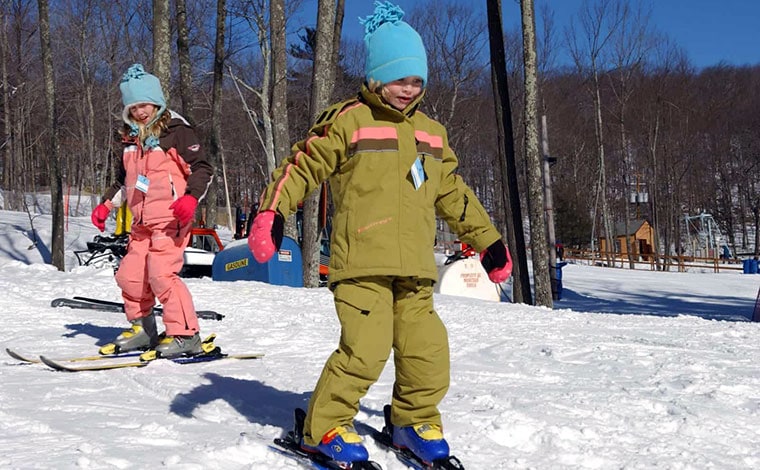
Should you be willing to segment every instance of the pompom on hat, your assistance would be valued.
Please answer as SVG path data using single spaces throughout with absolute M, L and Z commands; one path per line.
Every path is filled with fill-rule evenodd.
M 153 104 L 159 107 L 154 122 L 166 109 L 166 102 L 159 79 L 157 77 L 146 72 L 141 64 L 134 64 L 123 74 L 120 84 L 120 89 L 124 106 L 122 116 L 125 123 L 130 124 L 130 108 L 135 105 L 147 103 Z
M 373 80 L 384 84 L 409 76 L 418 76 L 423 79 L 423 87 L 427 85 L 428 71 L 426 50 L 419 34 L 408 24 L 402 20 L 404 13 L 400 7 L 388 1 L 376 1 L 374 14 L 359 20 L 365 27 L 365 35 L 364 40 L 368 51 L 365 70 L 365 78 L 368 83 Z

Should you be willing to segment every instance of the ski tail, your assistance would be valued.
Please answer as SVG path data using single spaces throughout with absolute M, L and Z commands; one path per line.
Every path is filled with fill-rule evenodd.
M 72 298 L 57 298 L 51 301 L 51 307 L 67 307 L 81 309 L 87 309 L 114 312 L 124 312 L 124 303 L 99 299 L 76 296 Z M 208 320 L 215 320 L 219 321 L 223 319 L 224 315 L 212 310 L 198 310 L 196 313 L 197 317 Z M 164 310 L 159 306 L 153 307 L 153 313 L 158 316 L 162 316 Z
M 66 307 L 78 309 L 85 309 L 112 312 L 123 312 L 123 305 L 115 305 L 99 303 L 94 303 L 74 298 L 56 298 L 51 301 L 51 307 Z
M 757 295 L 753 313 L 751 320 L 754 322 L 760 322 L 760 288 Z

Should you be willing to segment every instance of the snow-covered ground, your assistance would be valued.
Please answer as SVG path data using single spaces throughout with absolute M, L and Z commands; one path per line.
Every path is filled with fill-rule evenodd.
M 436 296 L 437 309 L 449 329 L 452 363 L 451 389 L 440 407 L 451 448 L 469 470 L 494 469 L 760 469 L 760 324 L 741 320 L 752 312 L 760 276 L 737 273 L 663 273 L 569 265 L 564 268 L 564 296 L 554 310 L 441 295 Z M 23 365 L 5 355 L 0 356 L 0 469 L 143 469 L 163 467 L 182 469 L 298 469 L 298 463 L 270 449 L 272 440 L 292 427 L 292 408 L 305 406 L 325 360 L 337 344 L 339 328 L 327 289 L 297 289 L 247 281 L 217 282 L 207 278 L 187 280 L 198 309 L 215 310 L 226 316 L 222 321 L 201 320 L 202 333 L 218 333 L 217 343 L 227 352 L 264 352 L 264 359 L 184 365 L 158 361 L 144 368 L 70 374 L 53 371 L 42 365 Z M 27 214 L 0 211 L 0 306 L 3 316 L 0 347 L 59 356 L 91 354 L 118 334 L 126 323 L 122 314 L 49 307 L 56 297 L 82 296 L 121 301 L 111 270 L 79 267 L 73 254 L 97 233 L 86 216 L 70 218 L 66 234 L 67 272 L 60 272 L 42 262 L 49 257 L 50 217 L 42 214 L 33 220 L 43 244 L 31 246 Z M 390 398 L 394 370 L 391 363 L 362 402 L 358 423 L 381 427 L 383 406 Z M 404 469 L 394 456 L 367 440 L 371 457 L 386 469 Z

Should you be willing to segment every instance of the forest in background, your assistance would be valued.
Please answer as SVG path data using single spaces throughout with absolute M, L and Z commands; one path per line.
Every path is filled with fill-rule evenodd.
M 550 155 L 557 159 L 551 168 L 557 239 L 569 247 L 589 247 L 604 233 L 603 210 L 616 223 L 646 218 L 653 222 L 662 248 L 666 253 L 676 248 L 684 235 L 683 216 L 710 212 L 736 251 L 759 247 L 760 200 L 756 167 L 760 159 L 760 64 L 739 67 L 723 64 L 697 70 L 677 43 L 650 25 L 642 2 L 601 0 L 586 2 L 566 28 L 556 27 L 549 7 L 536 12 L 544 28 L 538 32 L 539 114 L 546 117 Z M 140 62 L 153 69 L 153 3 L 149 0 L 59 0 L 50 4 L 50 35 L 58 111 L 58 146 L 64 189 L 99 194 L 109 185 L 114 161 L 114 132 L 120 124 L 119 78 L 130 64 Z M 499 224 L 504 224 L 498 142 L 488 50 L 487 18 L 453 0 L 428 0 L 404 16 L 424 37 L 429 57 L 430 83 L 422 109 L 447 127 L 451 144 L 460 159 L 460 174 L 476 192 Z M 216 192 L 216 205 L 249 208 L 268 179 L 265 115 L 273 104 L 267 91 L 269 2 L 262 0 L 227 0 L 224 69 L 218 142 L 224 153 L 224 169 L 219 167 L 217 183 L 227 188 Z M 50 179 L 45 137 L 45 81 L 41 57 L 37 1 L 9 0 L 1 2 L 2 146 L 0 157 L 5 209 L 23 211 L 21 193 L 44 191 Z M 165 89 L 171 107 L 188 117 L 202 136 L 210 139 L 217 0 L 185 1 L 190 55 L 192 108 L 180 100 L 180 63 L 172 50 L 171 79 Z M 285 7 L 289 46 L 287 84 L 288 133 L 292 142 L 303 138 L 315 111 L 309 109 L 315 25 L 296 23 L 294 13 L 304 7 L 297 1 L 286 1 Z M 525 189 L 522 40 L 520 31 L 509 31 L 504 35 L 516 156 L 521 192 Z M 362 82 L 364 55 L 361 38 L 342 38 L 332 99 L 346 99 L 357 92 Z M 173 47 L 177 44 L 176 0 L 171 1 L 169 24 Z M 572 57 L 572 65 L 558 65 L 558 55 Z M 646 194 L 646 199 L 632 205 L 632 194 Z

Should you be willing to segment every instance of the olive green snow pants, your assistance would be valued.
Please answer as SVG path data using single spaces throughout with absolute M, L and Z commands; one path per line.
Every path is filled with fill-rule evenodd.
M 433 281 L 425 279 L 377 276 L 341 281 L 334 288 L 334 300 L 341 327 L 340 341 L 337 349 L 328 358 L 311 398 L 304 427 L 304 440 L 307 445 L 316 446 L 327 431 L 338 426 L 351 425 L 359 407 L 359 401 L 381 374 L 392 349 L 394 353 L 395 379 L 393 390 L 391 421 L 396 425 L 405 426 L 421 423 L 442 424 L 437 406 L 444 397 L 449 387 L 449 349 L 446 329 L 433 307 Z

